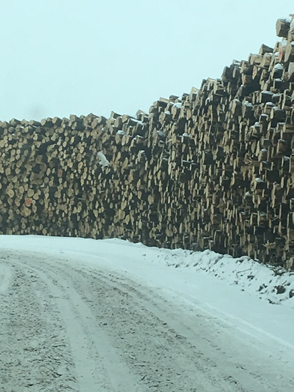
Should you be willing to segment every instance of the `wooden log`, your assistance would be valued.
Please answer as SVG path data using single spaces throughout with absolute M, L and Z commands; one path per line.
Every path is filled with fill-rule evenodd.
M 288 33 L 290 28 L 290 23 L 291 23 L 290 19 L 281 18 L 277 20 L 276 25 L 276 34 L 278 37 L 282 37 L 286 38 L 288 37 Z

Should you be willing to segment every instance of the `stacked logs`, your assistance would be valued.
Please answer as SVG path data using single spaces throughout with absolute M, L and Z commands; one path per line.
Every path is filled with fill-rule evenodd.
M 97 238 L 123 238 L 153 246 L 192 249 L 209 249 L 235 256 L 246 254 L 259 260 L 292 268 L 294 251 L 294 114 L 294 18 L 277 20 L 277 35 L 283 39 L 272 48 L 262 44 L 258 54 L 250 54 L 248 61 L 235 61 L 223 71 L 221 78 L 203 80 L 200 89 L 192 88 L 191 92 L 180 97 L 161 98 L 152 105 L 148 114 L 138 110 L 136 118 L 112 112 L 109 119 L 91 114 L 79 117 L 73 115 L 68 118 L 48 118 L 41 121 L 12 120 L 0 123 L 0 229 L 2 234 L 32 234 Z

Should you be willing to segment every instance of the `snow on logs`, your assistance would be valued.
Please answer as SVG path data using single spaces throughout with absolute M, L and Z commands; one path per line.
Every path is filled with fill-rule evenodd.
M 172 248 L 209 249 L 237 256 L 247 254 L 262 261 L 293 268 L 294 246 L 294 75 L 294 18 L 277 20 L 277 35 L 283 39 L 272 48 L 262 44 L 258 54 L 251 54 L 247 61 L 234 61 L 229 67 L 225 67 L 220 79 L 205 79 L 199 89 L 192 88 L 191 92 L 180 97 L 161 98 L 152 105 L 148 114 L 138 110 L 136 118 L 112 112 L 109 119 L 93 115 L 65 118 L 48 118 L 41 121 L 20 121 L 0 122 L 0 232 L 6 234 L 32 234 L 102 238 L 117 237 L 142 242 L 148 245 Z

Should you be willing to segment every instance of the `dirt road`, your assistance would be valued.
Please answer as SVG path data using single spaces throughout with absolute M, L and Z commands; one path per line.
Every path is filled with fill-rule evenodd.
M 287 356 L 280 354 L 278 344 L 261 341 L 250 335 L 235 331 L 234 327 L 190 304 L 183 302 L 162 288 L 145 285 L 130 279 L 126 274 L 111 269 L 89 265 L 81 258 L 71 259 L 66 254 L 56 257 L 35 252 L 2 250 L 0 256 L 0 392 L 48 391 L 113 392 L 144 392 L 148 391 L 171 392 L 269 392 L 289 392 L 294 390 L 293 352 Z

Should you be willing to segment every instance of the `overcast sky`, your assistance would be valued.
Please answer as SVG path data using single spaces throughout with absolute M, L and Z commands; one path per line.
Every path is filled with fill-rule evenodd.
M 221 76 L 224 66 L 231 64 L 232 60 L 248 59 L 249 53 L 257 53 L 262 43 L 272 46 L 280 40 L 275 33 L 276 19 L 286 17 L 294 11 L 294 2 L 289 0 L 241 0 L 148 0 L 1 0 L 0 47 L 1 64 L 0 81 L 0 120 L 7 121 L 14 118 L 31 120 L 57 116 L 67 117 L 71 114 L 84 115 L 91 113 L 108 117 L 112 110 L 121 114 L 135 115 L 138 109 L 148 111 L 153 102 L 159 98 L 189 93 L 192 87 L 199 87 L 203 79 L 208 77 L 217 78 Z

